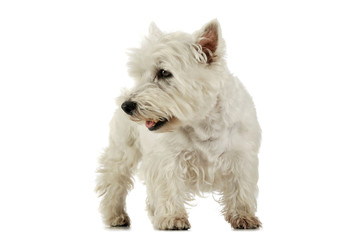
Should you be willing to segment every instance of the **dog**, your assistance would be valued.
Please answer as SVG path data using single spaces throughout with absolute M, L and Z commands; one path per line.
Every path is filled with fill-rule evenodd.
M 147 190 L 146 208 L 154 228 L 162 230 L 186 230 L 190 228 L 186 206 L 198 195 L 209 192 L 219 194 L 219 202 L 222 206 L 222 214 L 233 229 L 256 229 L 261 227 L 261 223 L 255 215 L 257 209 L 258 155 L 261 139 L 261 130 L 257 119 L 255 107 L 251 97 L 237 77 L 229 72 L 225 59 L 225 43 L 223 39 L 219 22 L 214 19 L 192 34 L 182 32 L 164 33 L 153 22 L 149 27 L 149 36 L 143 40 L 140 49 L 130 49 L 128 66 L 130 75 L 135 81 L 135 86 L 130 90 L 123 92 L 117 100 L 120 107 L 116 111 L 110 123 L 109 145 L 100 159 L 96 190 L 102 198 L 100 208 L 105 224 L 113 227 L 130 226 L 130 219 L 126 211 L 126 196 L 133 186 L 133 176 L 138 170 L 140 179 L 145 183 Z

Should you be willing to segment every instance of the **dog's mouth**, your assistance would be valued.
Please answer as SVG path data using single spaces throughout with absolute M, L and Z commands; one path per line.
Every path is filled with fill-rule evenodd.
M 165 119 L 166 120 L 161 120 L 157 121 L 149 120 L 145 121 L 145 126 L 149 129 L 147 130 L 154 131 L 160 129 L 161 127 L 165 125 L 165 124 L 169 121 Z

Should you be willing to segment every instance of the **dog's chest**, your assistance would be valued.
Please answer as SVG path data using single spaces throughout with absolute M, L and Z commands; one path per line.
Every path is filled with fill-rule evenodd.
M 223 154 L 227 147 L 228 131 L 224 131 L 223 126 L 216 125 L 212 125 L 208 123 L 202 123 L 192 127 L 186 127 L 184 130 L 185 133 L 191 146 L 192 147 L 197 150 L 200 151 L 207 161 L 212 162 L 216 161 L 219 157 L 219 156 Z

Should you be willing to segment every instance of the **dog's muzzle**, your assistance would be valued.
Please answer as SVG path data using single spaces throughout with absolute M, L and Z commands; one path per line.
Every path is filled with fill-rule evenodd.
M 155 120 L 145 119 L 145 126 L 151 131 L 155 131 L 159 129 L 169 121 L 165 119 L 163 120 Z M 126 102 L 122 103 L 121 107 L 124 112 L 132 117 L 134 117 L 136 109 L 137 109 L 137 103 L 132 101 L 124 101 Z

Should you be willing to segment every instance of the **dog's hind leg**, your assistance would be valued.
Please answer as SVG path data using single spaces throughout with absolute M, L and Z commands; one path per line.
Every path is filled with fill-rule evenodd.
M 221 202 L 223 205 L 223 213 L 226 219 L 234 229 L 255 229 L 261 227 L 261 223 L 255 215 L 257 207 L 256 199 L 258 191 L 257 183 L 258 179 L 258 158 L 256 154 L 252 153 L 236 152 L 227 154 L 222 157 L 231 162 L 231 173 L 225 176 L 224 184 L 222 187 L 222 195 Z
M 100 208 L 105 224 L 113 227 L 122 226 L 126 227 L 130 225 L 130 220 L 126 212 L 126 196 L 128 192 L 133 186 L 133 180 L 132 175 L 136 169 L 141 156 L 138 146 L 136 129 L 129 120 L 125 118 L 121 112 L 116 112 L 110 124 L 110 140 L 109 145 L 100 159 L 100 165 L 97 171 L 98 173 L 97 185 L 96 190 L 103 198 L 100 205 Z

